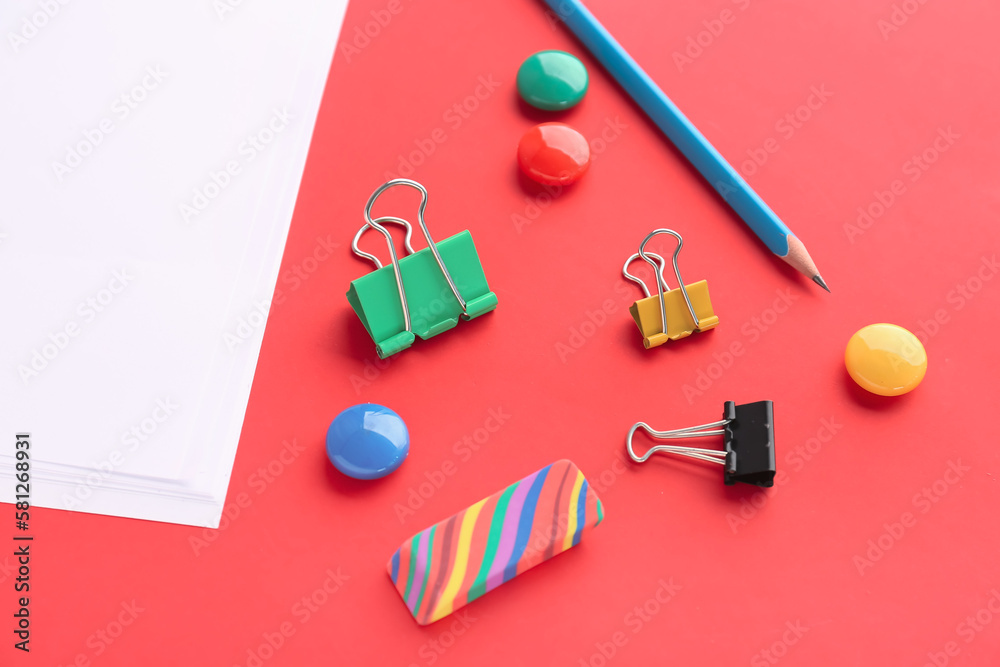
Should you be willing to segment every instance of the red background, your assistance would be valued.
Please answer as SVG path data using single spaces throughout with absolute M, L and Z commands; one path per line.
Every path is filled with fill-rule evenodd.
M 748 2 L 662 3 L 639 0 L 591 0 L 590 8 L 805 242 L 834 293 L 828 295 L 770 255 L 572 37 L 533 0 L 462 2 L 352 0 L 322 105 L 268 324 L 229 492 L 230 520 L 218 531 L 57 511 L 37 512 L 32 661 L 49 665 L 253 665 L 267 634 L 294 630 L 262 665 L 755 664 L 922 664 L 993 665 L 1000 655 L 1000 615 L 987 611 L 967 625 L 1000 588 L 995 428 L 999 280 L 988 263 L 1000 243 L 996 170 L 1000 9 L 985 1 L 908 3 L 897 30 L 884 33 L 894 2 Z M 423 628 L 413 622 L 385 573 L 387 558 L 406 537 L 558 458 L 571 458 L 595 484 L 606 507 L 606 521 L 575 548 L 467 606 L 469 628 L 453 636 L 451 619 Z M 373 345 L 343 296 L 350 281 L 369 269 L 348 251 L 368 194 L 423 144 L 412 176 L 429 188 L 428 224 L 439 239 L 470 228 L 499 305 L 497 311 L 406 351 L 380 369 Z M 662 456 L 642 466 L 618 464 L 628 426 L 641 419 L 666 429 L 716 420 L 726 400 L 775 402 L 779 485 L 769 491 L 723 486 L 719 469 Z M 720 325 L 711 332 L 646 352 L 626 310 L 639 291 L 621 280 L 621 264 L 648 231 L 663 225 L 684 234 L 681 268 L 688 283 L 707 278 Z M 341 409 L 366 400 L 391 406 L 408 422 L 411 456 L 394 475 L 371 484 L 349 481 L 331 468 L 323 451 L 326 426 Z M 930 359 L 925 383 L 908 396 L 885 400 L 857 390 L 844 371 L 842 351 L 855 329 L 884 320 L 922 332 Z M 594 140 L 610 122 L 625 126 L 599 152 L 584 180 L 550 200 L 517 174 L 516 141 L 532 124 L 563 119 Z M 517 102 L 515 70 L 528 54 L 549 47 L 579 54 L 591 72 L 591 89 L 580 106 L 560 116 L 533 111 Z M 959 136 L 915 182 L 906 164 L 949 128 Z M 329 568 L 350 578 L 305 620 L 297 603 L 322 588 Z M 898 179 L 903 192 L 866 230 L 846 228 Z M 454 472 L 402 521 L 396 510 L 442 467 Z M 813 86 L 831 93 L 791 134 L 780 121 L 809 100 Z M 133 600 L 143 610 L 110 646 L 96 639 Z M 411 217 L 418 198 L 409 191 L 381 200 L 376 212 Z M 500 82 L 464 119 L 448 112 L 476 91 L 481 78 Z M 342 247 L 326 262 L 305 261 L 327 234 Z M 700 55 L 679 67 L 674 60 L 707 26 Z M 778 147 L 760 166 L 740 166 L 772 137 Z M 357 38 L 374 13 L 389 22 L 367 43 Z M 482 441 L 491 408 L 510 416 Z M 666 604 L 654 602 L 662 580 L 680 587 Z M 684 395 L 702 373 L 716 375 L 698 396 Z M 315 268 L 297 287 L 288 277 L 295 266 Z M 305 450 L 279 464 L 284 440 Z M 7 639 L 3 663 L 24 662 Z M 476 452 L 458 444 L 466 436 L 483 442 Z M 958 479 L 947 470 L 958 462 L 969 469 Z M 281 472 L 261 484 L 266 466 Z M 772 310 L 781 293 L 792 305 Z M 735 342 L 743 354 L 724 357 Z

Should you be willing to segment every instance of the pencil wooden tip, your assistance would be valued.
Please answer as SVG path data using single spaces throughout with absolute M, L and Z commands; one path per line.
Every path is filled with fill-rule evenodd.
M 831 291 L 821 276 L 817 274 L 812 277 L 812 280 L 821 287 L 829 293 Z
M 787 236 L 788 246 L 788 253 L 783 258 L 786 262 L 803 274 L 808 277 L 825 290 L 830 293 L 830 289 L 820 275 L 819 271 L 802 242 L 795 236 L 791 234 Z

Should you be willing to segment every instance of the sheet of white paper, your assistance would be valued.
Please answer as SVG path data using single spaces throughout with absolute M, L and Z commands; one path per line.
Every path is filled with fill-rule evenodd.
M 0 120 L 8 130 L 0 159 L 0 307 L 10 318 L 3 335 L 4 373 L 0 374 L 0 434 L 32 433 L 34 505 L 200 525 L 217 526 L 228 483 L 266 318 L 318 108 L 347 0 L 179 0 L 151 5 L 120 0 L 75 4 L 20 1 L 2 3 L 0 24 L 10 31 L 0 54 Z M 13 469 L 13 446 L 0 449 L 0 472 Z M 12 485 L 0 485 L 0 501 L 13 500 Z

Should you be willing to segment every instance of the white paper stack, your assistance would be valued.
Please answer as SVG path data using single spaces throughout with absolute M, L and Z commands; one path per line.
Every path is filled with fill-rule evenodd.
M 5 135 L 0 154 L 0 310 L 4 314 L 0 384 L 0 470 L 0 501 L 14 501 L 14 435 L 31 433 L 32 505 L 212 527 L 219 524 L 267 315 L 323 89 L 347 0 L 175 0 L 168 3 L 31 1 L 10 1 L 0 11 L 6 42 L 0 49 L 0 117 Z

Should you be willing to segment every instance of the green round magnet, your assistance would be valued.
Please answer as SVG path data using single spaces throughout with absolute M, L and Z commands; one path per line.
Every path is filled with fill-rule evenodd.
M 586 68 L 580 60 L 571 54 L 557 50 L 546 50 L 531 55 L 520 66 L 517 76 L 517 86 L 520 96 L 529 104 L 540 109 L 553 111 L 568 109 L 580 102 L 588 89 L 589 79 Z

